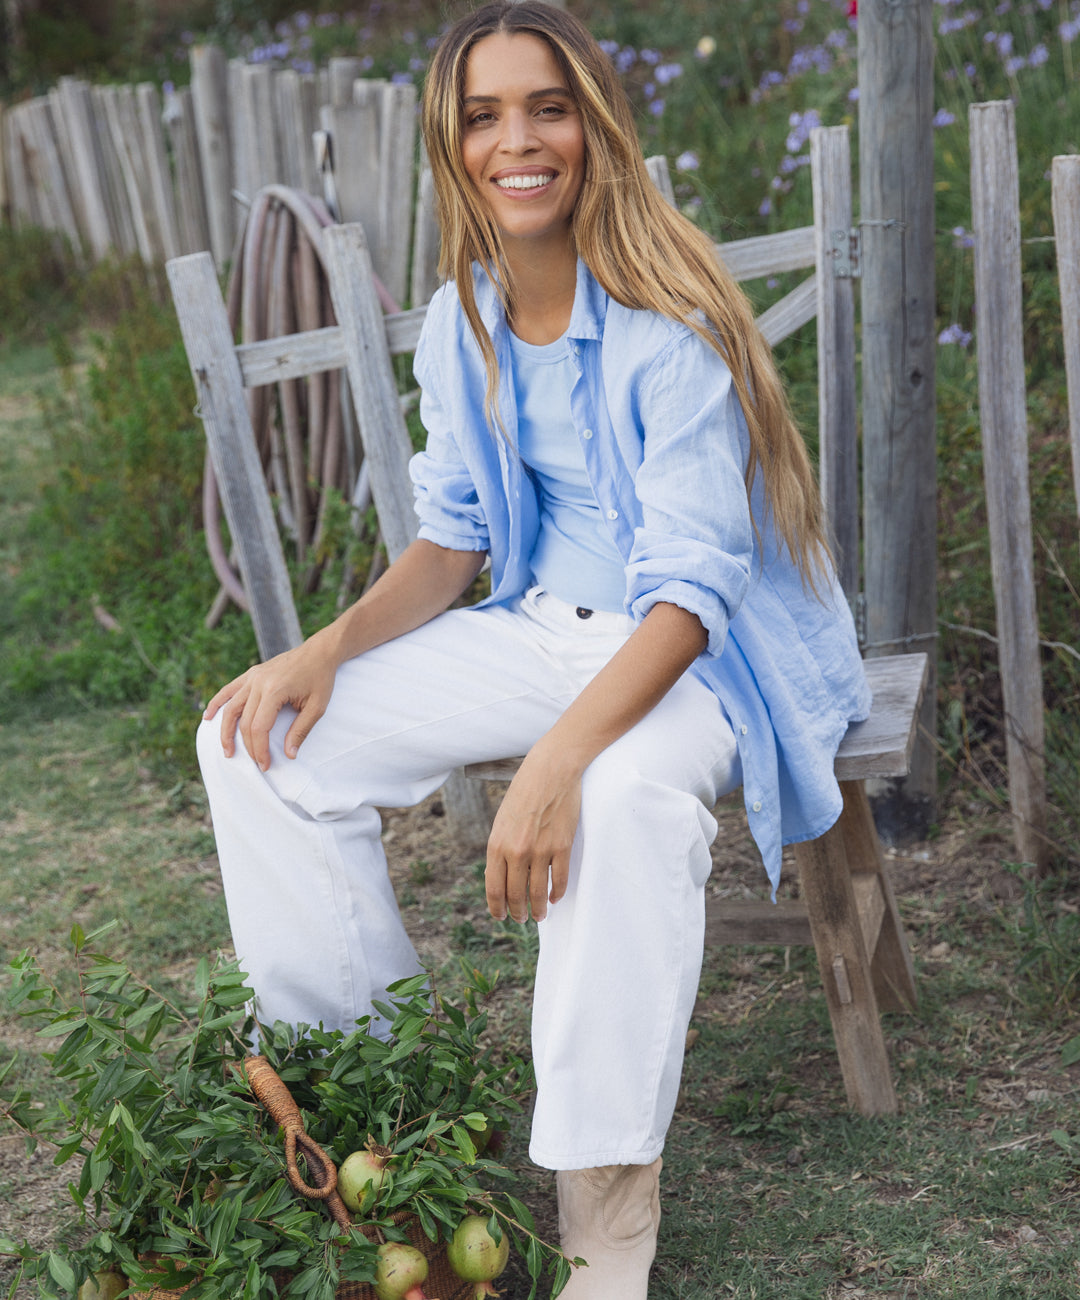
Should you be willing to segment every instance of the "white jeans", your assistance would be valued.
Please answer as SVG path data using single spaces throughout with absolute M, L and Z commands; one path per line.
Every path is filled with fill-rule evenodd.
M 223 757 L 216 720 L 199 729 L 199 755 L 211 807 L 232 932 L 240 965 L 252 978 L 262 1019 L 350 1028 L 392 981 L 417 971 L 417 957 L 401 921 L 386 869 L 377 807 L 411 806 L 433 792 L 460 764 L 526 753 L 626 639 L 634 625 L 628 617 L 598 611 L 587 619 L 545 592 L 530 592 L 514 609 L 455 610 L 340 667 L 329 707 L 292 761 L 281 750 L 292 711 L 280 716 L 271 735 L 271 767 L 263 774 L 238 745 L 235 758 Z M 597 757 L 586 771 L 568 890 L 539 925 L 540 948 L 533 1007 L 533 1056 L 538 1085 L 529 1155 L 552 1170 L 650 1162 L 660 1154 L 676 1100 L 686 1031 L 696 995 L 703 949 L 704 889 L 716 825 L 709 808 L 742 779 L 731 725 L 713 693 L 689 672 L 641 722 Z

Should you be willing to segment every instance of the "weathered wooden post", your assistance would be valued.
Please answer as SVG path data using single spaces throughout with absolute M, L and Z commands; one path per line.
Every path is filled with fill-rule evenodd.
M 1054 157 L 1052 164 L 1052 200 L 1060 291 L 1075 499 L 1080 523 L 1080 155 Z
M 1010 101 L 970 106 L 972 216 L 975 239 L 975 287 L 980 416 L 1005 728 L 1006 755 L 1016 846 L 1022 860 L 1042 870 L 1047 864 L 1044 712 L 1033 564 L 1023 334 L 1019 185 L 1014 110 Z
M 846 126 L 813 129 L 811 139 L 817 293 L 819 409 L 819 470 L 822 495 L 836 553 L 839 581 L 849 601 L 856 600 L 859 589 L 859 550 L 857 422 L 852 236 L 852 194 L 849 132 Z
M 218 268 L 222 269 L 231 257 L 235 233 L 234 202 L 232 196 L 234 167 L 229 112 L 227 59 L 223 51 L 216 45 L 193 46 L 190 57 L 192 95 L 211 250 Z
M 936 786 L 935 755 L 930 741 L 935 729 L 936 543 L 935 325 L 933 146 L 933 0 L 862 0 L 858 20 L 860 205 L 865 575 L 865 635 L 867 655 L 929 651 L 932 672 L 919 719 L 922 731 L 908 779 L 876 794 L 875 813 L 886 837 L 925 828 L 931 819 Z

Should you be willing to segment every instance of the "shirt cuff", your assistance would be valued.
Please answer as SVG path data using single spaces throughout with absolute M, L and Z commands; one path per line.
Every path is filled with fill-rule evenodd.
M 629 607 L 630 615 L 639 623 L 656 604 L 663 603 L 675 605 L 697 616 L 707 634 L 708 640 L 704 653 L 713 657 L 720 655 L 725 642 L 730 620 L 725 603 L 712 591 L 695 583 L 679 580 L 668 580 L 634 598 Z
M 419 540 L 426 540 L 447 550 L 485 552 L 490 549 L 487 537 L 471 529 L 467 532 L 460 532 L 444 526 L 439 526 L 429 522 L 420 523 L 417 535 Z

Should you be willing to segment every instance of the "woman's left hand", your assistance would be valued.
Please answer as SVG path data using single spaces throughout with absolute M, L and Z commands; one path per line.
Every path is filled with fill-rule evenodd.
M 542 740 L 529 752 L 512 781 L 495 818 L 487 847 L 486 896 L 490 914 L 497 920 L 505 919 L 507 913 L 518 922 L 526 921 L 530 912 L 537 922 L 545 917 L 548 904 L 557 902 L 567 889 L 571 851 L 580 816 L 581 772 L 548 755 Z

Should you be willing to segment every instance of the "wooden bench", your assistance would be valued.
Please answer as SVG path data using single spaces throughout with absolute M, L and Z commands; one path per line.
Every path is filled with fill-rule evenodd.
M 835 826 L 818 839 L 794 846 L 802 899 L 778 902 L 706 899 L 706 942 L 717 944 L 814 944 L 849 1105 L 866 1115 L 893 1113 L 898 1109 L 879 1014 L 883 1010 L 914 1010 L 917 999 L 911 960 L 865 790 L 864 779 L 902 777 L 908 773 L 920 703 L 928 675 L 928 657 L 921 653 L 866 660 L 866 672 L 874 697 L 870 717 L 850 727 L 839 749 L 834 768 L 844 797 L 843 811 Z M 487 780 L 510 780 L 521 759 L 469 765 L 466 775 Z

